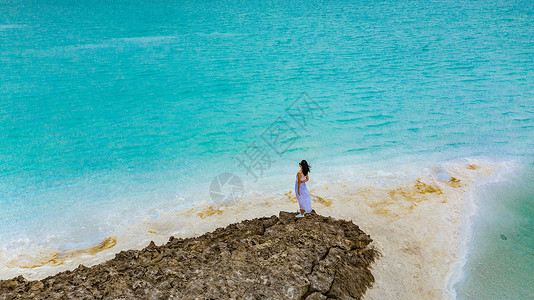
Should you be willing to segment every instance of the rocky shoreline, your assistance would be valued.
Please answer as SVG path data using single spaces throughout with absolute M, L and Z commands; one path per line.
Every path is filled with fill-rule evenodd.
M 0 280 L 0 299 L 244 299 L 360 299 L 375 280 L 370 271 L 370 264 L 377 258 L 377 251 L 370 246 L 371 238 L 352 222 L 319 215 L 313 211 L 301 219 L 295 218 L 296 213 L 280 211 L 279 216 L 263 217 L 232 224 L 194 238 L 180 239 L 171 237 L 165 245 L 157 246 L 152 242 L 142 250 L 121 251 L 111 260 L 88 268 L 82 265 L 72 271 L 66 271 L 37 281 L 27 281 L 21 276 L 8 280 Z

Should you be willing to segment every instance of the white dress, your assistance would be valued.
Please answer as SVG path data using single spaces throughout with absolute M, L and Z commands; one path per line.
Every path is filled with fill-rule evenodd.
M 295 193 L 299 204 L 299 208 L 303 210 L 305 210 L 306 213 L 310 213 L 312 211 L 311 202 L 311 197 L 305 182 L 301 182 L 300 187 L 300 194 L 299 196 L 298 189 L 298 178 L 296 178 L 295 187 Z M 299 172 L 297 176 L 301 175 L 301 180 L 305 180 L 307 176 L 305 176 Z

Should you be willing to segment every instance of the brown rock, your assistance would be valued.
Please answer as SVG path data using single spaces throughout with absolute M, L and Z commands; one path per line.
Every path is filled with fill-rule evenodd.
M 313 211 L 300 220 L 295 218 L 296 213 L 282 212 L 277 216 L 245 220 L 197 237 L 185 239 L 171 237 L 166 245 L 156 246 L 153 241 L 143 250 L 120 251 L 112 260 L 89 268 L 81 265 L 73 271 L 66 271 L 39 281 L 28 282 L 21 276 L 8 280 L 0 281 L 0 299 L 225 299 L 292 299 L 323 300 L 328 298 L 347 299 L 360 299 L 375 279 L 368 268 L 377 256 L 376 251 L 370 246 L 372 239 L 351 222 L 318 215 Z
M 322 294 L 318 292 L 315 292 L 311 294 L 304 300 L 324 300 L 328 298 Z

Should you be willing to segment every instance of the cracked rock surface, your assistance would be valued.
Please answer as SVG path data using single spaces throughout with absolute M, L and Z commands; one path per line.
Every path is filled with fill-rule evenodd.
M 275 216 L 245 220 L 197 237 L 184 239 L 171 238 L 167 244 L 158 247 L 152 242 L 142 250 L 121 251 L 111 260 L 89 268 L 82 265 L 72 271 L 66 271 L 38 281 L 27 281 L 21 276 L 8 280 L 0 280 L 0 299 L 214 299 L 360 299 L 374 280 L 369 268 L 377 254 L 369 245 L 372 240 L 352 222 L 319 215 L 313 211 L 302 219 L 295 218 L 296 213 L 280 212 L 279 217 Z

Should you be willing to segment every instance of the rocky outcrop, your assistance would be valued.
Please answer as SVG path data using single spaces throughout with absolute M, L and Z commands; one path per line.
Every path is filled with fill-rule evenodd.
M 124 251 L 117 254 L 114 259 L 89 268 L 82 265 L 72 271 L 66 271 L 39 281 L 26 281 L 22 276 L 9 280 L 0 281 L 0 299 L 169 299 L 337 299 L 360 299 L 374 280 L 369 268 L 377 253 L 369 245 L 372 239 L 351 222 L 320 216 L 313 211 L 302 219 L 295 218 L 296 213 L 280 212 L 279 216 L 264 217 L 233 224 L 195 238 L 181 239 L 171 237 L 167 244 L 157 247 L 152 241 L 145 249 Z

